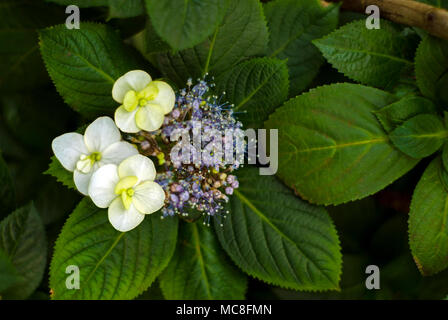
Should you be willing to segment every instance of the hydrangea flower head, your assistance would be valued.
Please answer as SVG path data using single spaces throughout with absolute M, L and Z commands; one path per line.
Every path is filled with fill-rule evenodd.
M 159 184 L 155 183 L 156 171 L 153 162 L 148 158 L 142 155 L 138 154 L 126 159 L 117 166 L 113 164 L 106 165 L 98 169 L 93 175 L 89 187 L 89 195 L 94 203 L 101 208 L 108 208 L 108 214 L 109 220 L 115 229 L 124 232 L 131 230 L 138 226 L 143 220 L 146 214 L 150 214 L 158 210 L 164 205 L 165 197 L 165 193 Z
M 74 173 L 74 182 L 78 190 L 85 195 L 87 195 L 90 180 L 94 171 L 106 164 L 118 164 L 125 159 L 138 153 L 137 149 L 131 144 L 121 140 L 121 135 L 113 120 L 108 117 L 99 117 L 86 128 L 84 135 L 74 132 L 64 134 L 55 138 L 52 143 L 53 152 L 64 168 Z
M 161 127 L 163 123 L 165 114 L 168 114 L 173 109 L 175 101 L 175 94 L 170 85 L 162 81 L 153 81 L 149 74 L 140 70 L 134 70 L 128 72 L 117 80 L 113 85 L 112 94 L 113 99 L 122 104 L 115 112 L 115 122 L 122 132 L 135 133 L 141 130 L 150 131 L 155 131 Z
M 191 151 L 189 161 L 178 161 L 171 158 L 174 143 L 170 141 L 171 134 L 177 130 L 185 130 L 193 141 L 195 129 L 204 138 L 214 131 L 223 134 L 227 130 L 244 133 L 240 130 L 243 125 L 233 117 L 232 106 L 227 103 L 220 103 L 219 98 L 209 94 L 210 85 L 203 79 L 195 87 L 189 79 L 186 89 L 181 90 L 177 97 L 175 106 L 170 114 L 166 116 L 160 132 L 152 133 L 141 132 L 135 142 L 139 141 L 140 149 L 144 152 L 159 159 L 159 164 L 164 167 L 159 171 L 156 180 L 167 193 L 167 202 L 162 211 L 164 216 L 180 215 L 187 218 L 192 211 L 201 214 L 207 222 L 211 216 L 221 215 L 228 198 L 239 185 L 237 177 L 231 173 L 241 165 L 238 161 L 228 164 L 213 157 L 225 143 L 225 136 L 219 135 L 218 139 L 212 143 L 208 140 L 204 139 L 199 146 L 190 145 Z M 231 145 L 231 150 L 245 150 L 245 145 L 244 139 L 240 139 L 239 146 L 235 138 L 235 144 Z M 194 157 L 200 154 L 200 162 L 195 162 Z

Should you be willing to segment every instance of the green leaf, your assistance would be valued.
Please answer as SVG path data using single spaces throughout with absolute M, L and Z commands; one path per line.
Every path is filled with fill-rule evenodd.
M 145 0 L 148 13 L 156 31 L 160 37 L 166 41 L 175 50 L 181 50 L 193 47 L 203 41 L 214 32 L 216 28 L 221 22 L 226 11 L 227 0 L 153 0 Z
M 276 107 L 287 99 L 289 83 L 288 78 L 288 70 L 285 61 L 268 58 L 256 58 L 240 64 L 231 69 L 216 79 L 217 86 L 215 92 L 220 93 L 225 92 L 225 100 L 232 102 L 235 106 L 233 109 L 236 113 L 238 119 L 242 121 L 247 127 L 262 127 L 263 121 L 267 119 L 268 115 L 272 113 Z
M 51 156 L 51 161 L 49 167 L 44 173 L 45 174 L 50 175 L 56 178 L 57 181 L 61 183 L 65 186 L 71 189 L 76 190 L 78 190 L 77 189 L 74 183 L 73 177 L 73 173 L 65 169 L 60 163 L 55 156 Z
M 220 246 L 213 231 L 209 228 L 199 223 L 183 223 L 180 228 L 179 233 L 179 239 L 176 251 L 170 263 L 160 278 L 160 285 L 165 298 L 170 300 L 201 299 L 244 299 L 247 283 L 247 279 L 229 260 L 225 253 Z
M 272 114 L 266 124 L 267 128 L 278 129 L 279 153 L 278 176 L 289 186 L 305 199 L 318 204 L 338 204 L 362 198 L 377 192 L 400 177 L 412 168 L 418 161 L 407 156 L 393 146 L 374 113 L 383 107 L 397 100 L 394 96 L 384 91 L 355 84 L 342 83 L 319 87 L 290 100 Z
M 157 56 L 158 65 L 166 77 L 173 81 L 181 87 L 184 87 L 188 78 L 197 78 L 209 73 L 214 76 L 218 76 L 248 57 L 265 53 L 268 39 L 268 33 L 260 2 L 256 0 L 228 0 L 228 6 L 226 14 L 223 20 L 216 28 L 211 36 L 202 43 L 190 49 L 183 50 L 176 53 L 164 53 Z
M 124 45 L 116 32 L 104 25 L 92 23 L 83 23 L 80 30 L 69 30 L 64 25 L 60 25 L 46 29 L 40 31 L 40 43 L 41 51 L 49 73 L 58 91 L 64 99 L 66 103 L 85 116 L 90 117 L 113 113 L 119 105 L 112 98 L 112 87 L 116 79 L 132 69 L 138 69 L 139 61 L 131 50 Z
M 421 114 L 409 119 L 390 133 L 390 138 L 394 145 L 401 151 L 414 158 L 422 158 L 430 155 L 437 151 L 442 145 L 444 141 L 448 136 L 448 132 L 445 128 L 441 118 L 435 115 L 429 114 Z
M 15 205 L 15 190 L 13 181 L 7 164 L 3 158 L 0 152 L 0 217 L 14 209 Z
M 427 36 L 421 42 L 417 50 L 415 60 L 415 71 L 418 85 L 423 95 L 434 100 L 438 100 L 448 104 L 448 94 L 446 89 L 448 84 L 448 41 Z
M 40 217 L 33 204 L 30 204 L 15 211 L 3 220 L 0 224 L 0 248 L 8 257 L 21 277 L 21 281 L 12 286 L 2 293 L 2 297 L 6 299 L 24 299 L 34 292 L 42 280 L 46 264 L 47 254 L 47 247 L 44 228 Z
M 312 40 L 319 38 L 329 33 L 337 27 L 339 10 L 339 5 L 331 4 L 325 7 L 315 0 L 277 0 L 265 4 L 265 12 L 270 32 L 268 51 L 269 56 L 287 60 L 290 78 L 290 96 L 295 96 L 308 87 L 317 74 L 324 60 L 318 49 L 312 44 Z
M 19 275 L 16 270 L 14 266 L 7 255 L 2 251 L 4 250 L 0 250 L 0 299 L 2 298 L 1 293 L 5 291 L 7 289 L 16 284 L 20 281 L 23 280 Z
M 50 285 L 53 291 L 53 299 L 132 299 L 136 297 L 148 288 L 167 265 L 175 249 L 177 233 L 177 219 L 171 218 L 161 220 L 159 213 L 148 215 L 136 229 L 126 233 L 122 233 L 114 229 L 108 220 L 107 210 L 97 208 L 88 198 L 84 198 L 66 222 L 56 243 L 50 270 Z M 67 279 L 66 268 L 71 265 L 78 266 L 80 274 L 80 289 L 67 289 L 66 284 Z
M 420 271 L 423 275 L 431 275 L 441 271 L 448 267 L 448 191 L 444 186 L 440 178 L 440 174 L 443 169 L 440 159 L 436 157 L 426 169 L 415 190 L 412 199 L 409 217 L 409 241 L 412 254 L 417 265 Z
M 2 45 L 0 47 L 0 90 L 3 92 L 19 91 L 23 93 L 28 89 L 45 85 L 49 82 L 49 78 L 41 59 L 38 48 L 38 40 L 36 29 L 41 28 L 63 21 L 63 13 L 52 6 L 35 0 L 2 0 L 0 7 L 0 42 Z
M 360 20 L 345 25 L 322 39 L 317 40 L 313 42 L 320 50 L 328 61 L 339 71 L 343 73 L 350 78 L 365 84 L 380 87 L 385 87 L 396 82 L 404 70 L 412 68 L 413 62 L 409 60 L 407 56 L 412 49 L 411 44 L 392 24 L 384 20 L 381 20 L 381 28 L 369 30 L 365 26 L 365 20 Z
M 294 196 L 292 192 L 285 187 L 272 176 L 259 176 L 258 170 L 251 168 L 238 169 L 238 178 L 241 186 L 234 191 L 228 206 L 229 213 L 221 226 L 219 221 L 215 218 L 215 229 L 222 246 L 236 264 L 245 272 L 268 283 L 298 290 L 321 290 L 338 289 L 342 263 L 338 237 L 334 226 L 325 209 L 311 205 Z
M 429 100 L 421 97 L 415 96 L 408 96 L 396 102 L 382 108 L 375 113 L 377 117 L 383 126 L 386 131 L 389 132 L 401 125 L 407 120 L 417 115 L 427 113 L 436 113 L 436 108 L 434 104 Z

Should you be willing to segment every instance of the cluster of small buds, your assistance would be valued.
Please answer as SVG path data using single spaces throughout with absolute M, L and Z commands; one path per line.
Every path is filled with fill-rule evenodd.
M 199 162 L 193 160 L 195 149 L 191 155 L 191 161 L 171 161 L 167 148 L 161 147 L 166 153 L 156 151 L 160 163 L 164 165 L 165 171 L 158 174 L 156 179 L 165 191 L 167 196 L 166 204 L 162 211 L 164 216 L 180 215 L 186 217 L 190 215 L 191 209 L 201 213 L 205 218 L 204 223 L 208 223 L 210 217 L 224 214 L 224 204 L 229 201 L 229 197 L 239 185 L 238 178 L 230 173 L 241 166 L 239 162 L 235 161 L 231 164 L 227 164 L 223 161 L 210 161 L 214 150 L 214 143 L 225 145 L 225 136 L 220 136 L 219 141 L 202 141 L 200 146 L 202 153 L 206 145 L 211 152 L 210 157 L 205 157 L 201 154 Z M 232 106 L 227 103 L 221 103 L 217 96 L 208 95 L 210 87 L 214 85 L 209 85 L 204 79 L 200 80 L 197 85 L 192 86 L 191 78 L 187 83 L 187 88 L 180 91 L 176 98 L 176 103 L 171 113 L 166 117 L 159 136 L 163 142 L 171 147 L 170 136 L 174 130 L 179 129 L 188 131 L 193 138 L 196 123 L 200 123 L 202 137 L 212 130 L 223 133 L 227 130 L 242 132 L 242 124 L 234 118 Z M 232 150 L 244 150 L 245 146 L 244 139 L 234 139 L 231 146 Z M 146 139 L 143 141 L 154 141 L 154 139 Z M 164 163 L 160 162 L 162 157 Z

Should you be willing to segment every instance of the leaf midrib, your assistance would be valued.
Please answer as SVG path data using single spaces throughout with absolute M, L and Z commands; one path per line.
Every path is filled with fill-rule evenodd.
M 448 130 L 442 130 L 444 131 L 434 132 L 436 133 L 419 134 L 401 135 L 397 135 L 397 137 L 404 138 L 420 138 L 424 139 L 441 138 L 439 139 L 447 138 L 448 136 Z
M 126 233 L 124 232 L 120 232 L 120 233 L 116 238 L 112 244 L 106 252 L 96 264 L 95 266 L 89 273 L 84 281 L 85 284 L 87 284 L 90 280 L 94 274 L 100 266 L 106 259 L 110 254 L 122 238 Z M 76 292 L 81 292 L 82 288 L 81 288 Z
M 413 65 L 415 64 L 411 61 L 401 58 L 387 54 L 376 52 L 359 49 L 350 48 L 346 47 L 342 47 L 333 45 L 326 44 L 320 41 L 315 41 L 321 46 L 323 46 L 342 51 L 346 51 L 355 53 L 359 53 L 372 56 L 389 59 L 393 61 L 395 61 L 409 65 Z
M 194 246 L 197 254 L 200 267 L 201 271 L 201 273 L 205 281 L 205 283 L 207 295 L 209 299 L 213 299 L 211 294 L 210 287 L 210 286 L 205 268 L 205 265 L 201 250 L 201 244 L 196 224 L 193 223 L 192 226 L 193 232 L 192 232 L 195 243 Z
M 369 144 L 373 144 L 387 142 L 389 138 L 385 137 L 378 137 L 370 139 L 344 143 L 332 145 L 330 146 L 317 147 L 302 149 L 291 152 L 289 153 L 297 153 L 312 152 L 316 151 L 329 150 L 340 149 L 349 147 L 358 146 Z
M 265 86 L 268 82 L 281 67 L 281 66 L 275 70 L 258 86 L 249 94 L 235 107 L 234 106 L 234 111 L 238 110 L 240 108 L 250 100 L 261 88 Z

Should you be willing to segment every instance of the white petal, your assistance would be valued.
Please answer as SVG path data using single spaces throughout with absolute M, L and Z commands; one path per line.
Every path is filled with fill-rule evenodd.
M 110 163 L 118 165 L 124 160 L 134 155 L 138 154 L 138 149 L 129 143 L 124 141 L 120 141 L 111 145 L 102 152 L 102 156 L 101 161 L 102 164 L 108 164 Z
M 157 96 L 156 99 L 152 100 L 151 99 L 151 103 L 159 104 L 162 108 L 164 110 L 164 114 L 171 112 L 174 106 L 175 102 L 175 93 L 171 86 L 165 82 L 161 81 L 155 81 L 152 83 L 156 84 L 159 91 Z
M 52 148 L 55 155 L 65 169 L 72 171 L 74 170 L 77 162 L 82 154 L 88 154 L 88 151 L 85 145 L 83 137 L 81 134 L 72 132 L 73 133 L 67 133 L 57 137 L 52 141 Z
M 113 199 L 115 199 L 117 196 L 114 191 L 115 187 L 119 180 L 117 170 L 117 166 L 113 164 L 108 164 L 101 167 L 93 173 L 89 183 L 88 193 L 95 205 L 101 208 L 105 208 L 109 206 Z
M 114 100 L 120 103 L 123 103 L 123 99 L 127 92 L 131 90 L 138 91 L 142 90 L 150 83 L 152 79 L 150 75 L 144 71 L 140 70 L 134 70 L 128 72 L 116 80 L 113 86 L 112 91 L 112 96 Z
M 121 140 L 121 136 L 119 131 L 117 127 L 112 119 L 108 117 L 99 117 L 87 127 L 85 132 L 84 137 L 85 144 L 90 152 L 101 152 L 105 150 L 110 145 Z
M 80 192 L 85 195 L 88 195 L 88 189 L 90 181 L 91 178 L 94 171 L 95 170 L 91 170 L 91 171 L 87 173 L 83 173 L 78 170 L 74 170 L 74 177 L 73 175 L 75 185 L 79 192 Z
M 121 163 L 118 168 L 118 174 L 121 179 L 128 176 L 136 176 L 139 180 L 138 182 L 149 180 L 151 181 L 155 179 L 156 173 L 155 167 L 152 160 L 142 155 L 138 154 L 128 158 Z
M 135 133 L 141 130 L 141 129 L 137 127 L 135 119 L 136 112 L 137 112 L 139 108 L 137 108 L 131 112 L 129 112 L 123 107 L 125 106 L 120 106 L 120 107 L 116 109 L 114 117 L 115 121 L 116 124 L 121 131 L 129 133 Z
M 164 112 L 161 106 L 154 104 L 150 103 L 143 107 L 138 108 L 135 117 L 135 121 L 138 127 L 144 130 L 149 131 L 153 131 L 157 130 L 162 126 L 164 119 Z
M 160 209 L 164 205 L 165 197 L 165 193 L 161 186 L 157 183 L 152 181 L 144 181 L 135 187 L 135 192 L 132 199 L 133 203 L 139 212 L 146 214 L 149 214 L 155 212 Z
M 119 231 L 124 232 L 130 231 L 139 225 L 144 219 L 145 215 L 139 213 L 137 209 L 132 205 L 130 207 L 127 211 L 122 203 L 121 198 L 116 198 L 111 204 L 108 210 L 108 214 L 109 220 L 113 227 Z

